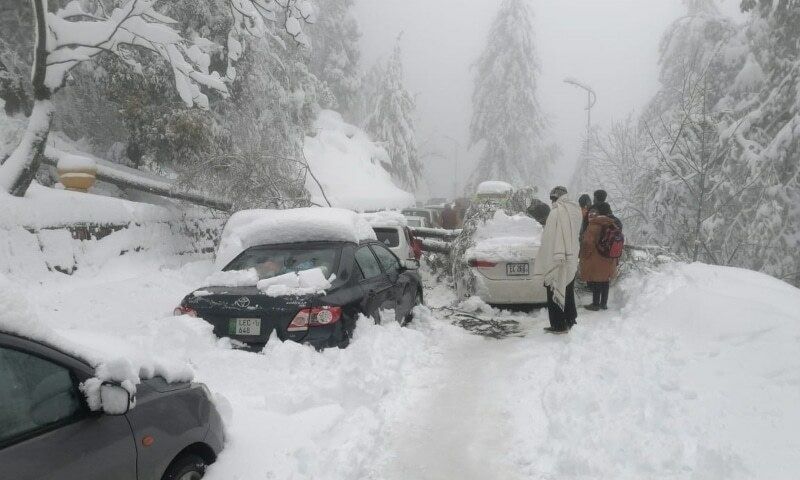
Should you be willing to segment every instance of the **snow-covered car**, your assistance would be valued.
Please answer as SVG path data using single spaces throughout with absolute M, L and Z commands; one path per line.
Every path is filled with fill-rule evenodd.
M 199 317 L 213 325 L 217 337 L 227 337 L 250 349 L 261 349 L 274 335 L 279 340 L 309 344 L 318 349 L 329 347 L 345 347 L 352 337 L 358 318 L 363 315 L 380 321 L 380 310 L 394 310 L 396 320 L 403 325 L 411 321 L 413 307 L 422 302 L 422 283 L 417 271 L 418 263 L 399 258 L 376 238 L 375 230 L 362 217 L 351 211 L 332 208 L 307 208 L 288 210 L 251 210 L 235 213 L 226 224 L 216 259 L 218 271 L 206 280 L 206 286 L 187 295 L 174 313 Z
M 459 298 L 465 298 L 471 295 L 476 295 L 490 305 L 503 306 L 534 305 L 546 303 L 547 297 L 542 278 L 533 275 L 535 259 L 541 244 L 542 227 L 535 220 L 523 214 L 509 216 L 502 210 L 497 210 L 491 218 L 479 224 L 472 237 L 473 245 L 467 249 L 461 261 L 466 262 L 467 279 L 463 274 L 456 282 Z
M 427 223 L 427 227 L 438 227 L 440 223 L 436 213 L 432 210 L 424 207 L 414 208 L 406 209 L 402 210 L 402 214 L 407 217 L 420 217 L 424 218 Z
M 368 222 L 375 232 L 378 241 L 382 243 L 387 247 L 401 260 L 419 261 L 421 253 L 420 242 L 413 235 L 408 225 L 408 221 L 406 217 L 400 213 L 389 211 L 383 211 L 379 212 L 362 214 L 362 217 Z
M 408 226 L 414 228 L 429 228 L 430 225 L 425 217 L 409 215 L 406 215 L 406 221 Z
M 503 202 L 507 201 L 514 191 L 514 187 L 509 183 L 501 181 L 484 181 L 478 185 L 476 192 L 476 201 L 480 202 L 485 201 L 490 201 Z
M 129 391 L 130 385 L 105 381 L 100 384 L 97 371 L 79 355 L 68 353 L 46 343 L 0 330 L 0 462 L 3 478 L 19 480 L 34 479 L 93 480 L 136 480 L 199 479 L 223 448 L 224 438 L 221 418 L 204 385 L 189 382 L 169 383 L 159 376 L 143 379 L 136 387 L 134 398 Z M 88 398 L 93 379 L 98 384 L 97 407 Z

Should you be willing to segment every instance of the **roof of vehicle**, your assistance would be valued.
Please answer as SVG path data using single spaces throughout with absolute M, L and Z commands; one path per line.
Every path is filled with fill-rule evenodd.
M 512 192 L 514 188 L 511 184 L 501 181 L 486 181 L 478 184 L 476 195 L 489 195 L 504 194 Z
M 245 250 L 253 246 L 320 241 L 337 241 L 357 243 L 363 240 L 377 238 L 371 226 L 362 216 L 350 210 L 331 208 L 312 207 L 282 210 L 273 210 L 261 209 L 240 211 L 232 215 L 225 226 L 217 253 L 216 263 L 217 269 L 222 269 Z
M 384 228 L 399 227 L 403 227 L 407 226 L 407 219 L 402 213 L 394 211 L 378 211 L 380 212 L 366 213 L 359 214 L 372 228 L 380 227 Z

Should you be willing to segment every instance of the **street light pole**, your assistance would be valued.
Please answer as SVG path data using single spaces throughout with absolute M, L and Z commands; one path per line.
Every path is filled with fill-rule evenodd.
M 596 93 L 594 91 L 591 87 L 573 78 L 568 78 L 564 79 L 565 84 L 566 83 L 585 90 L 587 93 L 587 142 L 590 138 L 592 125 L 591 117 L 591 113 L 592 109 L 596 103 L 597 99 Z
M 597 101 L 597 96 L 594 90 L 589 86 L 573 78 L 564 78 L 564 82 L 584 90 L 587 92 L 587 106 L 585 109 L 587 112 L 587 128 L 585 148 L 584 157 L 582 162 L 576 170 L 573 179 L 573 186 L 581 189 L 582 185 L 576 181 L 580 176 L 581 172 L 588 167 L 588 160 L 591 150 L 592 122 L 591 112 Z

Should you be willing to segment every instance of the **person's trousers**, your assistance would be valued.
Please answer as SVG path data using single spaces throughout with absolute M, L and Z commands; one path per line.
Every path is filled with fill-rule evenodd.
M 609 294 L 610 282 L 587 282 L 587 284 L 590 288 L 592 290 L 593 298 L 592 304 L 596 306 L 607 307 L 608 300 Z
M 566 286 L 565 305 L 563 310 L 554 302 L 553 288 L 547 287 L 547 304 L 550 323 L 552 329 L 560 331 L 567 330 L 576 324 L 577 314 L 577 310 L 575 302 L 574 285 L 574 280 Z

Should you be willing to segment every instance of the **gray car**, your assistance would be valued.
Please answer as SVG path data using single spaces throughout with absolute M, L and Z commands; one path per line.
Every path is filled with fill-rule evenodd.
M 94 376 L 94 369 L 85 362 L 49 346 L 0 331 L 0 477 L 17 480 L 47 479 L 71 480 L 195 480 L 202 477 L 206 466 L 214 461 L 223 447 L 224 438 L 221 419 L 204 385 L 195 383 L 169 384 L 161 377 L 144 380 L 137 388 L 134 408 L 115 414 L 91 411 L 78 385 Z M 109 395 L 123 395 L 129 400 L 128 392 L 118 385 L 103 385 Z

